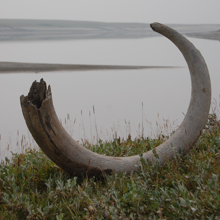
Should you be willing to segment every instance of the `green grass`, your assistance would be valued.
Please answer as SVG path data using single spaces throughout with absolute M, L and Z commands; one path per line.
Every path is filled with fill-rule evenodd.
M 219 152 L 220 144 L 220 124 L 215 115 L 210 115 L 203 133 L 194 148 L 187 156 L 181 158 L 177 155 L 175 161 L 167 163 L 167 166 L 152 165 L 149 161 L 142 161 L 142 166 L 138 173 L 124 174 L 116 174 L 100 179 L 72 176 L 62 170 L 52 162 L 41 152 L 30 150 L 23 154 L 13 154 L 12 160 L 7 160 L 0 164 L 0 219 L 115 219 L 220 219 L 220 184 L 219 180 L 220 166 L 220 156 Z M 167 139 L 162 135 L 160 139 L 143 139 L 143 138 L 132 140 L 130 137 L 124 141 L 117 139 L 107 143 L 100 140 L 97 145 L 91 145 L 88 143 L 84 143 L 85 147 L 98 153 L 113 156 L 127 156 L 140 154 L 153 148 Z

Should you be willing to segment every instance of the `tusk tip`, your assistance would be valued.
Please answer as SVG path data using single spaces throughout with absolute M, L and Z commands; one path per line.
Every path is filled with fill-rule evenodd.
M 150 27 L 151 27 L 153 31 L 158 32 L 162 30 L 162 29 L 166 29 L 166 26 L 160 23 L 156 22 L 152 23 L 151 22 Z

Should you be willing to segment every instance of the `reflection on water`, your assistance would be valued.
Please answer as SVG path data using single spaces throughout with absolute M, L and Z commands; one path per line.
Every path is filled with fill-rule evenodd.
M 97 139 L 96 124 L 99 130 L 98 137 L 109 139 L 117 132 L 120 136 L 126 137 L 130 131 L 133 137 L 141 135 L 142 113 L 142 101 L 143 103 L 143 114 L 144 136 L 150 135 L 151 131 L 148 122 L 152 122 L 155 129 L 158 113 L 161 120 L 169 118 L 172 123 L 175 119 L 179 125 L 187 110 L 190 98 L 190 92 L 191 86 L 189 72 L 187 68 L 182 68 L 178 69 L 154 69 L 119 71 L 64 72 L 32 74 L 0 74 L 0 98 L 2 101 L 0 107 L 0 118 L 1 150 L 5 149 L 10 141 L 14 152 L 16 147 L 17 130 L 19 130 L 19 135 L 28 133 L 21 111 L 19 97 L 23 94 L 26 96 L 33 81 L 42 78 L 51 85 L 54 103 L 57 114 L 64 124 L 68 113 L 72 122 L 66 124 L 73 133 L 73 137 L 77 140 L 84 138 L 91 140 L 95 135 Z M 14 43 L 0 43 L 1 52 L 0 61 L 25 62 L 54 63 L 90 64 L 127 65 L 153 65 L 186 66 L 185 61 L 176 47 L 165 38 L 148 38 L 150 39 L 130 40 L 109 40 L 50 42 Z M 212 84 L 212 97 L 217 99 L 220 93 L 219 84 L 219 73 L 220 69 L 219 58 L 220 57 L 219 42 L 213 41 L 190 39 L 203 55 L 207 63 L 210 73 Z M 95 116 L 93 113 L 93 106 L 95 106 Z

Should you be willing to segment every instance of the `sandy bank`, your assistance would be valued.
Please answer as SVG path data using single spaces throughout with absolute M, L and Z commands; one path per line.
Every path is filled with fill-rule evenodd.
M 151 37 L 159 37 L 158 33 L 153 32 L 151 28 L 149 23 L 124 23 L 104 22 L 82 21 L 49 20 L 42 20 L 20 19 L 0 19 L 0 41 L 4 42 L 9 41 L 41 41 L 64 40 L 76 40 L 107 39 L 135 39 Z M 220 24 L 166 24 L 169 26 L 184 35 L 193 34 L 197 37 L 201 32 L 201 34 L 220 30 Z M 219 40 L 214 37 L 207 39 Z
M 216 40 L 220 41 L 220 30 L 216 31 L 207 32 L 197 33 L 193 33 L 187 34 L 187 36 L 192 37 L 205 39 L 212 40 Z
M 161 68 L 178 68 L 180 67 L 170 66 L 129 66 L 109 65 L 87 65 L 67 64 L 52 64 L 32 63 L 28 63 L 8 62 L 0 62 L 0 73 L 14 73 L 29 72 L 37 73 L 41 72 L 62 71 L 82 71 L 103 70 L 127 70 L 140 69 Z

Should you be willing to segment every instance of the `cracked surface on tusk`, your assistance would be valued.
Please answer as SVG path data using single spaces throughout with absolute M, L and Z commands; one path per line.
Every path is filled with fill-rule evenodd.
M 87 174 L 91 176 L 102 176 L 103 173 L 110 174 L 113 172 L 124 172 L 128 173 L 139 169 L 140 157 L 139 155 L 128 157 L 110 157 L 91 152 L 72 139 L 62 126 L 57 116 L 54 108 L 50 86 L 47 88 L 46 83 L 42 79 L 39 83 L 35 81 L 32 85 L 28 96 L 21 96 L 20 99 L 22 111 L 27 125 L 32 135 L 39 146 L 49 158 L 63 169 L 70 173 L 78 175 Z M 176 153 L 180 153 L 183 157 L 193 147 L 201 134 L 206 122 L 210 108 L 211 98 L 211 84 L 208 69 L 204 59 L 199 51 L 195 48 L 193 44 L 180 34 L 167 26 L 159 23 L 154 23 L 150 25 L 153 30 L 165 36 L 176 45 L 183 55 L 188 65 L 190 73 L 192 85 L 191 98 L 187 113 L 183 121 L 176 132 L 165 142 L 156 148 L 156 152 L 160 159 L 157 159 L 154 155 L 152 151 L 153 150 L 143 153 L 143 159 L 148 159 L 154 162 L 158 160 L 161 165 L 165 164 L 167 160 L 172 161 Z

